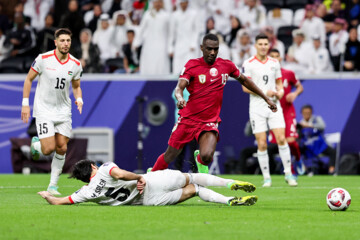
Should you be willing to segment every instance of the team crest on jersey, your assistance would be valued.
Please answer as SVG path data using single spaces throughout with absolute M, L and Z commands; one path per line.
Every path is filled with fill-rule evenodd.
M 216 77 L 218 74 L 218 70 L 215 68 L 211 68 L 210 71 L 210 75 L 214 77 Z
M 70 75 L 71 76 L 73 72 L 72 71 L 68 71 L 68 75 Z
M 206 75 L 198 75 L 199 81 L 202 85 L 203 84 L 206 82 Z

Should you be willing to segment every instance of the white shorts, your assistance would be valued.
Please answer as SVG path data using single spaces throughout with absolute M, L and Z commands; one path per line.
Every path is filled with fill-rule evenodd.
M 269 111 L 270 112 L 264 114 L 260 114 L 255 112 L 250 112 L 250 121 L 253 133 L 253 134 L 257 133 L 266 132 L 270 129 L 285 128 L 285 123 L 282 110 L 280 107 L 276 113 Z
M 57 133 L 58 133 L 69 138 L 70 138 L 72 129 L 72 121 L 70 117 L 67 121 L 52 121 L 44 118 L 38 117 L 36 119 L 36 127 L 39 139 L 41 139 L 54 136 L 56 132 Z
M 181 197 L 183 191 L 182 189 L 186 183 L 186 178 L 183 173 L 177 170 L 173 170 L 165 169 L 167 170 L 162 170 L 148 173 L 142 176 L 146 179 L 146 186 L 144 192 L 144 196 L 143 205 L 172 205 L 178 203 Z

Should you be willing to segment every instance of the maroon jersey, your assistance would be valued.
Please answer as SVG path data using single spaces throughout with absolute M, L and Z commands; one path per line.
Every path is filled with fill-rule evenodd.
M 229 60 L 225 60 L 221 58 L 217 58 L 213 65 L 208 65 L 202 57 L 196 59 L 192 59 L 187 62 L 179 78 L 188 81 L 187 89 L 190 94 L 186 107 L 179 111 L 179 115 L 184 118 L 189 118 L 196 121 L 203 122 L 220 122 L 221 120 L 219 116 L 223 99 L 223 90 L 229 76 L 236 78 L 238 78 L 241 74 L 238 68 Z
M 298 82 L 293 71 L 288 70 L 281 68 L 282 79 L 284 91 L 284 96 L 281 98 L 280 103 L 283 110 L 284 118 L 295 118 L 296 114 L 295 108 L 294 108 L 293 104 L 286 101 L 286 96 L 290 93 L 292 89 Z

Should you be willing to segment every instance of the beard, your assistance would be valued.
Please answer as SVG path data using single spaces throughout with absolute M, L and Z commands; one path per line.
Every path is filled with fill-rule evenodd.
M 69 52 L 70 47 L 69 49 L 65 51 L 64 50 L 60 50 L 59 48 L 59 52 L 64 55 L 68 54 Z

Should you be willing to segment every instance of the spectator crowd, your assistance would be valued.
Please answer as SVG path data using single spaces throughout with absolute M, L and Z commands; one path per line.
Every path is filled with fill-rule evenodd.
M 318 74 L 335 71 L 358 71 L 360 67 L 360 0 L 296 0 L 134 0 L 0 0 L 0 73 L 16 73 L 27 72 L 33 60 L 37 55 L 54 49 L 54 33 L 57 28 L 64 27 L 69 28 L 73 34 L 72 46 L 70 53 L 80 60 L 86 73 L 106 73 L 179 74 L 188 59 L 202 56 L 199 47 L 202 37 L 208 33 L 218 34 L 220 41 L 219 57 L 232 60 L 239 68 L 246 59 L 255 54 L 253 43 L 256 35 L 262 31 L 270 38 L 271 48 L 278 49 L 283 60 L 282 66 L 299 74 Z

